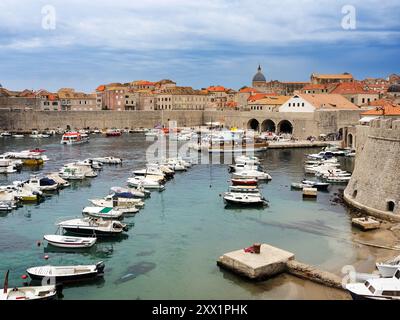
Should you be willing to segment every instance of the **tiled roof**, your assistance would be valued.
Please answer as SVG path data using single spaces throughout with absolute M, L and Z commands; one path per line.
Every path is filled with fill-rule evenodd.
M 303 99 L 307 101 L 317 109 L 349 109 L 353 110 L 359 109 L 358 107 L 349 101 L 341 95 L 337 94 L 299 94 L 298 96 L 302 97 Z
M 107 88 L 106 87 L 105 85 L 101 85 L 97 87 L 96 90 L 97 91 L 103 91 Z
M 254 94 L 248 97 L 247 101 L 250 102 L 259 100 L 269 96 L 277 96 L 277 94 L 275 93 L 258 93 Z
M 242 93 L 258 93 L 260 92 L 256 89 L 251 87 L 247 87 L 240 89 L 239 92 Z
M 225 87 L 221 86 L 210 86 L 206 89 L 210 92 L 224 92 L 228 90 Z
M 290 96 L 268 96 L 254 101 L 252 101 L 249 103 L 253 102 L 258 104 L 267 105 L 281 105 L 291 98 Z
M 327 85 L 323 84 L 308 84 L 301 89 L 303 90 L 322 90 L 327 89 Z
M 330 92 L 333 94 L 377 94 L 374 92 L 365 90 L 363 85 L 359 83 L 355 82 L 350 82 L 345 83 L 341 83 L 337 84 L 335 88 Z
M 361 113 L 361 115 L 379 115 L 396 116 L 400 116 L 400 105 L 390 104 L 392 103 L 388 103 L 380 107 L 377 107 L 373 109 Z

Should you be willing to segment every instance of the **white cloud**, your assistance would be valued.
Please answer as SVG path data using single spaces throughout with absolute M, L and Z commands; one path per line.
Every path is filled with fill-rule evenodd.
M 76 0 L 60 1 L 3 0 L 0 4 L 0 32 L 7 36 L 0 37 L 0 46 L 7 49 L 28 50 L 53 47 L 84 46 L 113 49 L 146 50 L 176 50 L 212 48 L 216 46 L 231 45 L 285 46 L 301 43 L 331 43 L 347 41 L 371 41 L 386 42 L 399 35 L 398 5 L 393 1 L 356 0 L 352 2 L 358 13 L 358 30 L 346 31 L 341 28 L 341 7 L 348 1 L 310 0 L 297 1 L 287 0 L 276 1 L 248 0 L 239 1 L 185 0 L 172 0 L 132 1 L 124 0 L 85 2 Z M 48 4 L 53 5 L 57 13 L 57 30 L 41 30 L 41 7 Z

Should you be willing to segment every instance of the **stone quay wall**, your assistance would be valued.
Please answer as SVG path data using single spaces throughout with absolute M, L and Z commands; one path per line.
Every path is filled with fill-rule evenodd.
M 96 128 L 100 129 L 113 128 L 138 128 L 143 127 L 152 129 L 155 125 L 162 124 L 168 125 L 168 120 L 172 120 L 177 121 L 177 126 L 198 126 L 203 124 L 203 111 L 199 110 L 172 111 L 62 111 L 58 112 L 52 111 L 28 111 L 16 110 L 14 111 L 0 110 L 0 130 L 19 131 L 30 131 L 34 129 L 40 130 L 61 128 L 66 129 L 68 125 L 71 129 L 78 128 Z
M 400 221 L 400 120 L 386 119 L 378 119 L 371 121 L 370 126 L 357 126 L 357 150 L 355 162 L 355 168 L 351 179 L 344 192 L 344 196 L 345 200 L 348 204 L 379 218 L 391 220 Z

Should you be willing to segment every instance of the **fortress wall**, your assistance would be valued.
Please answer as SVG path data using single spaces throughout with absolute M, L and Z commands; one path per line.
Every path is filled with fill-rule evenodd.
M 29 131 L 33 129 L 43 130 L 48 128 L 51 129 L 61 128 L 65 129 L 69 125 L 71 129 L 76 128 L 87 128 L 86 127 L 103 129 L 115 127 L 118 128 L 136 128 L 141 127 L 152 128 L 156 125 L 162 123 L 167 125 L 169 120 L 176 120 L 178 126 L 197 126 L 203 124 L 203 112 L 193 110 L 177 111 L 173 110 L 169 111 L 90 111 L 66 111 L 62 112 L 46 111 L 14 111 L 0 110 L 0 129 L 5 130 L 20 130 Z
M 354 172 L 344 194 L 346 201 L 350 204 L 371 214 L 381 217 L 392 217 L 397 215 L 400 220 L 400 120 L 385 119 L 385 120 L 378 119 L 371 121 L 370 127 L 366 127 L 358 126 L 357 131 L 358 146 Z M 390 201 L 394 207 L 392 211 L 390 207 Z

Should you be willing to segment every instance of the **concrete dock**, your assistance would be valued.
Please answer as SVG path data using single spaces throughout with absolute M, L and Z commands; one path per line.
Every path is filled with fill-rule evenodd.
M 368 217 L 353 218 L 352 221 L 352 225 L 364 231 L 372 230 L 380 228 L 380 222 L 377 220 L 373 218 L 368 216 Z
M 268 141 L 269 145 L 268 144 L 268 149 L 273 149 L 292 148 L 299 148 L 324 147 L 328 146 L 334 142 L 330 141 L 316 141 L 312 142 L 307 140 L 302 140 L 300 141 L 292 141 L 284 142 Z
M 238 250 L 227 253 L 219 257 L 217 261 L 217 265 L 232 272 L 251 280 L 264 280 L 284 272 L 291 274 L 300 278 L 308 280 L 327 286 L 335 288 L 342 289 L 341 277 L 328 272 L 320 270 L 318 268 L 296 261 L 293 253 L 277 248 L 267 244 L 262 244 L 260 250 L 259 254 L 247 252 L 243 249 Z
M 230 270 L 243 276 L 253 280 L 260 280 L 268 278 L 285 271 L 286 267 L 286 263 L 290 260 L 294 259 L 294 254 L 266 244 L 262 244 L 260 248 L 260 254 L 247 253 L 242 249 L 230 252 L 225 254 L 218 259 L 217 265 Z

